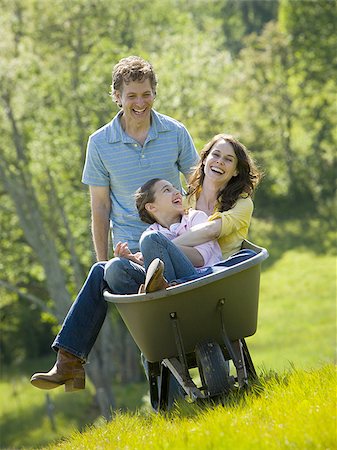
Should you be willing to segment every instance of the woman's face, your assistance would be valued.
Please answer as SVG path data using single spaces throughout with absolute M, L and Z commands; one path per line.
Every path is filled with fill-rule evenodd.
M 237 165 L 238 161 L 234 150 L 231 144 L 221 139 L 214 144 L 208 155 L 203 162 L 204 168 L 205 179 L 212 182 L 222 188 L 227 185 L 231 178 L 238 174 Z
M 151 203 L 147 203 L 147 209 L 153 214 L 157 215 L 168 214 L 168 215 L 183 214 L 184 210 L 182 203 L 182 194 L 169 182 L 165 180 L 160 180 L 155 183 L 153 188 L 154 194 L 154 201 Z

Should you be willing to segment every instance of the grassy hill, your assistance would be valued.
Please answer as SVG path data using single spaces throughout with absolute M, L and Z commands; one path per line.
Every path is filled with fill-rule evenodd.
M 201 409 L 194 406 L 185 406 L 166 416 L 151 414 L 116 414 L 111 423 L 100 425 L 81 434 L 77 433 L 67 442 L 49 447 L 51 449 L 127 449 L 147 450 L 164 449 L 204 450 L 223 449 L 249 450 L 310 449 L 336 449 L 336 405 L 335 400 L 336 370 L 331 364 L 312 371 L 301 370 L 280 376 L 266 377 L 256 392 L 237 397 L 232 397 L 228 404 L 213 408 Z
M 211 410 L 198 410 L 185 402 L 167 418 L 153 416 L 142 399 L 147 389 L 145 383 L 132 386 L 114 386 L 119 407 L 142 412 L 117 414 L 111 424 L 90 431 L 65 444 L 66 448 L 238 448 L 334 448 L 331 439 L 335 436 L 332 421 L 335 410 L 335 372 L 331 364 L 335 359 L 336 325 L 335 300 L 336 296 L 335 257 L 327 255 L 318 255 L 309 250 L 301 249 L 286 251 L 274 257 L 270 246 L 271 256 L 264 266 L 261 282 L 258 329 L 256 334 L 247 341 L 257 371 L 262 377 L 264 388 L 258 395 L 233 400 L 233 404 Z M 0 384 L 0 423 L 1 429 L 0 448 L 45 448 L 50 442 L 65 437 L 91 423 L 97 423 L 97 412 L 92 406 L 92 393 L 89 382 L 88 390 L 80 393 L 65 394 L 60 388 L 49 392 L 55 423 L 53 427 L 47 412 L 46 392 L 35 389 L 29 384 L 29 376 L 32 372 L 28 366 L 23 373 L 13 373 L 4 370 Z M 277 377 L 269 377 L 270 370 L 277 371 Z M 266 447 L 261 447 L 259 440 L 266 443 Z M 219 446 L 222 441 L 228 443 L 223 447 Z M 51 354 L 50 365 L 55 357 Z M 49 367 L 45 362 L 40 367 Z M 274 435 L 276 443 L 271 443 Z

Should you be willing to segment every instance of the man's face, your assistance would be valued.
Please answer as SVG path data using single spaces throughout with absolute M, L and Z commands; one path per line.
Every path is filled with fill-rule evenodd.
M 155 97 L 155 95 L 152 89 L 149 79 L 145 79 L 143 82 L 133 81 L 127 84 L 123 82 L 122 90 L 116 92 L 115 96 L 117 101 L 122 107 L 124 113 L 124 117 L 127 123 L 135 123 L 139 124 L 150 120 L 150 115 Z

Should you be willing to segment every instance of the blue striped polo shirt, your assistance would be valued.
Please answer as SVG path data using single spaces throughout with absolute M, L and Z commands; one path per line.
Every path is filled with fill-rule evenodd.
M 151 178 L 160 178 L 165 179 L 181 190 L 179 171 L 187 177 L 192 167 L 197 164 L 199 158 L 190 135 L 184 125 L 169 117 L 152 110 L 151 115 L 151 124 L 148 135 L 143 146 L 124 132 L 120 122 L 121 110 L 113 120 L 98 130 L 89 137 L 85 162 L 82 179 L 83 183 L 93 186 L 109 186 L 112 206 L 110 216 L 112 228 L 112 237 L 114 246 L 118 241 L 128 242 L 129 248 L 134 250 L 138 248 L 138 244 L 141 233 L 149 226 L 140 220 L 135 205 L 134 194 L 139 187 Z

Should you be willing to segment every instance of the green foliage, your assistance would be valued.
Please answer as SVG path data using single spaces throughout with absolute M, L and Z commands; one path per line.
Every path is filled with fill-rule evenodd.
M 53 338 L 52 326 L 55 319 L 50 317 L 45 320 L 41 320 L 41 314 L 39 310 L 30 304 L 23 298 L 14 299 L 6 304 L 1 299 L 0 320 L 0 349 L 1 347 L 0 360 L 1 364 L 16 364 L 25 360 L 31 357 L 36 357 L 50 352 L 50 344 Z
M 299 235 L 305 244 L 325 252 L 335 245 L 336 220 L 334 191 L 336 167 L 334 149 L 336 145 L 335 82 L 335 1 L 267 1 L 197 0 L 130 0 L 127 4 L 116 0 L 82 0 L 49 2 L 45 0 L 1 0 L 0 107 L 1 154 L 0 165 L 9 178 L 0 180 L 0 244 L 1 248 L 0 279 L 2 317 L 6 318 L 1 338 L 7 360 L 28 357 L 44 351 L 48 324 L 37 325 L 38 313 L 26 305 L 19 312 L 19 305 L 35 298 L 34 308 L 42 304 L 49 308 L 48 314 L 61 314 L 56 296 L 51 293 L 50 282 L 54 275 L 48 265 L 47 243 L 53 247 L 64 279 L 65 303 L 69 304 L 81 285 L 93 259 L 90 234 L 90 215 L 87 191 L 80 181 L 88 135 L 108 121 L 119 109 L 109 97 L 112 67 L 122 56 L 139 54 L 152 62 L 159 76 L 159 88 L 155 108 L 186 123 L 199 150 L 213 134 L 224 131 L 237 135 L 251 150 L 266 174 L 255 200 L 257 217 L 265 219 L 265 227 L 272 230 L 269 248 L 275 247 L 275 238 L 280 242 L 276 251 L 281 258 L 281 242 L 294 246 Z M 32 211 L 40 218 L 24 229 L 24 217 L 18 213 L 18 205 L 24 205 L 27 198 L 34 201 Z M 302 218 L 303 233 L 290 231 L 284 236 L 274 219 L 284 220 Z M 35 332 L 34 344 L 29 348 L 21 338 L 30 326 Z M 41 242 L 34 245 L 29 231 L 38 227 L 41 231 Z M 14 195 L 9 188 L 8 179 L 17 189 Z
M 291 36 L 280 31 L 277 23 L 269 23 L 260 36 L 252 35 L 247 38 L 245 48 L 240 52 L 240 57 L 233 66 L 234 71 L 227 88 L 232 93 L 230 105 L 231 114 L 228 127 L 246 143 L 262 166 L 266 175 L 257 199 L 263 206 L 262 215 L 266 216 L 270 214 L 285 218 L 298 217 L 311 217 L 318 214 L 330 218 L 330 223 L 336 216 L 333 210 L 336 161 L 333 155 L 333 149 L 336 144 L 336 137 L 332 131 L 336 129 L 335 100 L 335 82 L 330 79 L 318 91 L 314 89 L 314 82 L 307 80 L 304 64 L 310 65 L 303 56 L 301 69 L 296 64 L 295 52 L 292 46 Z
M 99 441 L 100 448 L 107 449 L 118 447 L 118 449 L 130 449 L 130 442 L 135 449 L 160 449 L 164 448 L 185 449 L 222 449 L 235 448 L 239 450 L 283 449 L 288 447 L 296 449 L 312 448 L 318 449 L 335 448 L 336 444 L 335 424 L 336 416 L 335 390 L 336 384 L 336 370 L 331 364 L 317 370 L 311 371 L 296 370 L 290 373 L 265 377 L 256 394 L 250 393 L 232 400 L 229 404 L 212 408 L 199 409 L 190 406 L 186 415 L 186 409 L 164 416 L 160 415 L 124 414 L 117 413 L 112 422 L 94 427 L 83 433 L 74 433 L 72 439 L 47 448 L 72 449 L 95 449 Z
M 279 19 L 281 29 L 291 37 L 291 45 L 298 70 L 305 72 L 305 80 L 315 84 L 319 90 L 322 82 L 325 83 L 335 76 L 337 59 L 335 50 L 337 41 L 335 30 L 336 26 L 336 4 L 335 0 L 303 0 L 299 2 L 292 0 L 280 0 Z

